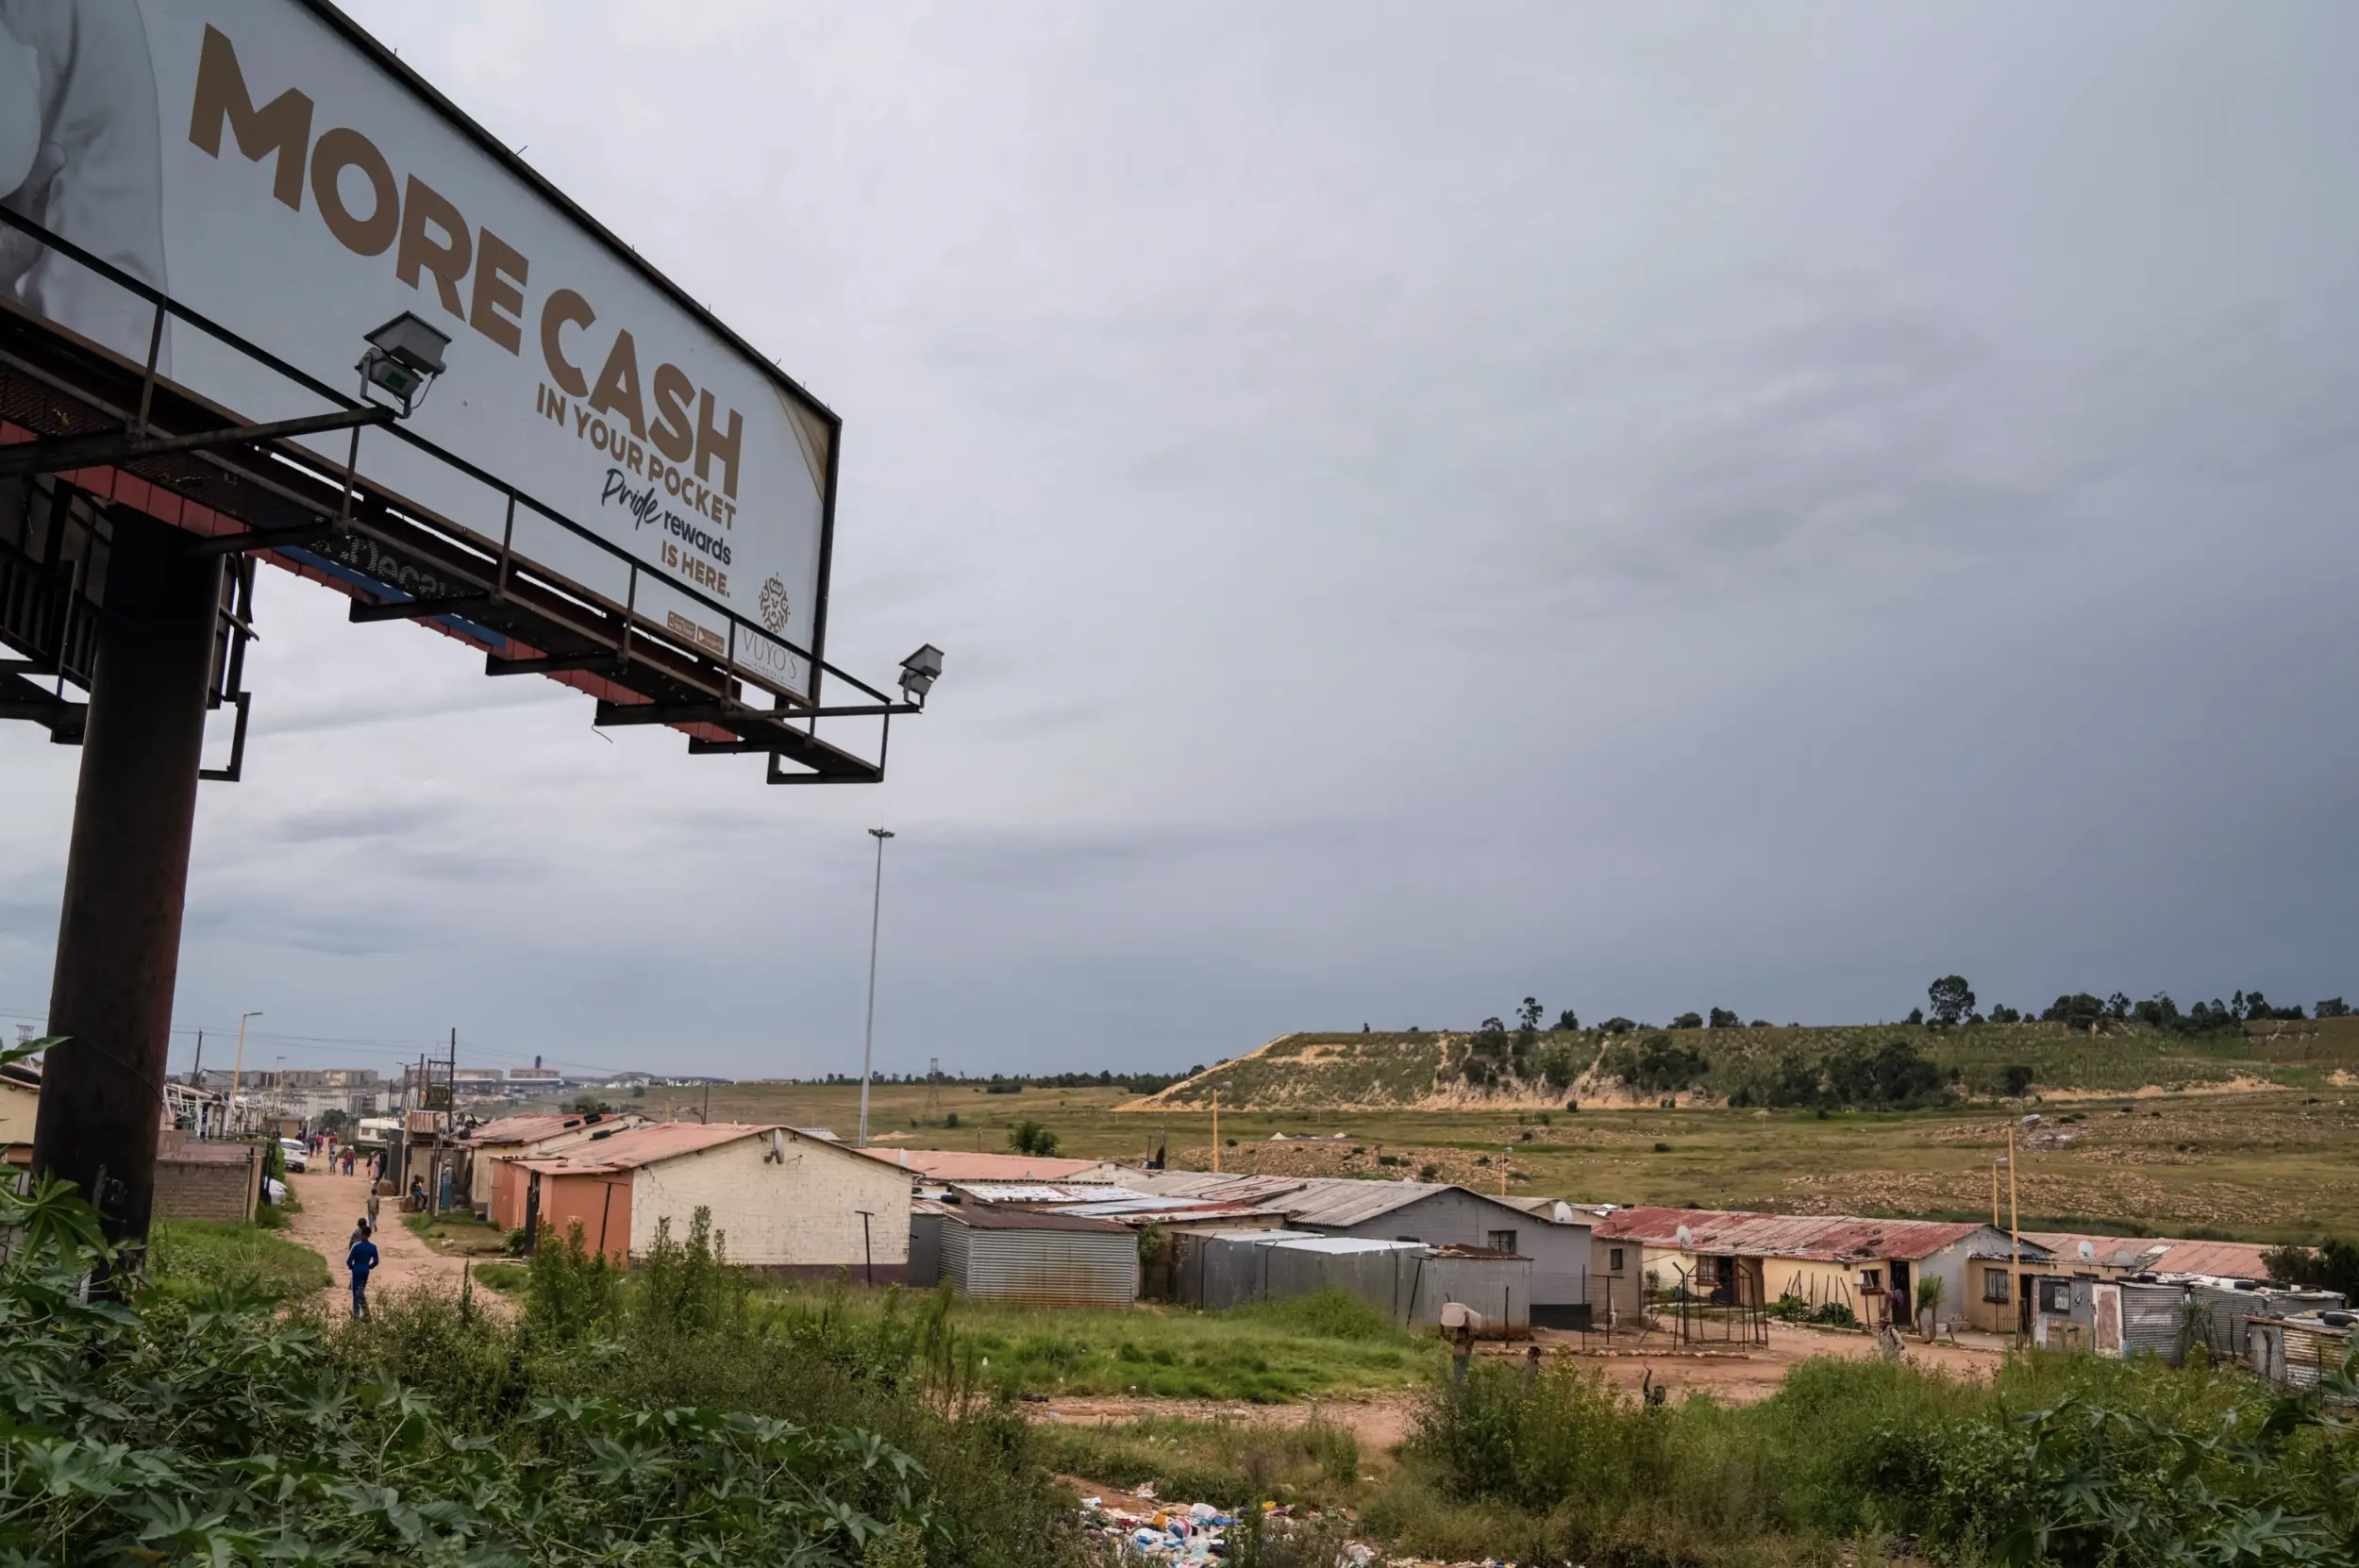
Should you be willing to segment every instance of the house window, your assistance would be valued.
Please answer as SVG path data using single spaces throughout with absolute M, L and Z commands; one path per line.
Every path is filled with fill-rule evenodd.
M 1488 1231 L 1486 1245 L 1493 1250 L 1512 1254 L 1516 1252 L 1517 1232 L 1513 1229 Z
M 1618 1273 L 1624 1271 L 1624 1249 L 1619 1247 L 1609 1248 L 1609 1272 Z
M 1881 1269 L 1867 1269 L 1861 1272 L 1861 1285 L 1863 1290 L 1870 1292 L 1880 1291 L 1882 1287 L 1882 1274 Z
M 2010 1277 L 2006 1270 L 1999 1268 L 1989 1268 L 1984 1271 L 1983 1298 L 1986 1303 L 2006 1304 L 2011 1300 Z

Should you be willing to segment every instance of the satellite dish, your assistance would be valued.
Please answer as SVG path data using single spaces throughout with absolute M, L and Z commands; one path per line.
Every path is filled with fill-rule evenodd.
M 1689 1248 L 1693 1242 L 1693 1235 L 1690 1227 L 1686 1224 L 1681 1224 L 1676 1229 L 1676 1239 L 1680 1246 L 1683 1249 Z
M 2078 1244 L 2078 1255 L 2083 1261 L 2094 1261 L 2096 1255 L 2096 1250 L 2093 1243 L 2083 1239 Z

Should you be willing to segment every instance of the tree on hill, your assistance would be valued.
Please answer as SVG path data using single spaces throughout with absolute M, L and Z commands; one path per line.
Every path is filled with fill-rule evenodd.
M 1601 1032 L 1611 1035 L 1631 1033 L 1637 1026 L 1633 1021 L 1626 1017 L 1615 1015 L 1605 1021 L 1600 1026 Z
M 1536 998 L 1527 995 L 1516 1011 L 1519 1026 L 1527 1030 L 1537 1031 L 1544 1015 L 1544 1009 Z
M 1937 979 L 1928 987 L 1932 1016 L 1935 1022 L 1945 1025 L 1956 1025 L 1965 1021 L 1974 1010 L 1977 997 L 1964 976 L 1953 974 Z
M 2003 1005 L 1995 1005 L 1990 1010 L 1989 1015 L 1990 1021 L 1995 1024 L 2014 1024 L 2021 1021 L 2022 1015 L 2014 1008 Z
M 1675 1041 L 1666 1033 L 1655 1032 L 1635 1043 L 1617 1045 L 1602 1059 L 1602 1068 L 1643 1094 L 1656 1094 L 1682 1090 L 1702 1079 L 1709 1071 L 1709 1061 L 1694 1044 Z
M 2317 1001 L 2313 1009 L 2313 1015 L 2319 1019 L 2350 1017 L 2350 1010 L 2341 996 Z
M 2104 1016 L 2104 1005 L 2097 996 L 2084 993 L 2063 994 L 2041 1014 L 2041 1021 L 2061 1023 L 2071 1028 L 2083 1029 L 2091 1027 Z
M 1058 1135 L 1036 1121 L 1026 1119 L 1017 1122 L 1009 1128 L 1007 1139 L 1009 1149 L 1017 1154 L 1042 1159 L 1054 1158 L 1060 1143 Z
M 1581 1026 L 1579 1019 L 1574 1009 L 1566 1009 L 1561 1011 L 1554 1026 L 1557 1031 L 1578 1031 Z
M 1715 1029 L 1727 1028 L 1734 1028 L 1742 1026 L 1739 1015 L 1731 1009 L 1715 1007 L 1710 1009 L 1708 1026 Z
M 1704 1020 L 1700 1014 L 1692 1011 L 1680 1014 L 1673 1018 L 1669 1026 L 1671 1029 L 1698 1029 L 1704 1026 Z
M 1491 1083 L 1506 1074 L 1511 1062 L 1512 1045 L 1504 1022 L 1496 1016 L 1485 1019 L 1468 1043 L 1466 1058 L 1462 1067 L 1462 1075 L 1467 1082 L 1480 1085 Z

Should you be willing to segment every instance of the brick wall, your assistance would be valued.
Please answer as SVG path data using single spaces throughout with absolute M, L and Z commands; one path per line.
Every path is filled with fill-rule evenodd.
M 192 1145 L 180 1155 L 160 1154 L 158 1161 L 154 1212 L 159 1218 L 241 1222 L 252 1219 L 259 1193 L 262 1151 L 248 1144 Z

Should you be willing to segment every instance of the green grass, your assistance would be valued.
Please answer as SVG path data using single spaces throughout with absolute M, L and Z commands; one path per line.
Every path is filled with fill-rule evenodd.
M 481 1262 L 472 1266 L 472 1276 L 477 1284 L 506 1295 L 519 1294 L 525 1290 L 528 1279 L 528 1269 L 522 1263 L 501 1262 Z
M 401 1223 L 438 1253 L 464 1256 L 498 1256 L 507 1253 L 508 1232 L 494 1226 L 456 1210 L 437 1216 L 421 1212 L 402 1214 Z
M 950 1318 L 963 1355 L 973 1355 L 979 1381 L 995 1392 L 1065 1396 L 1129 1395 L 1275 1404 L 1318 1395 L 1403 1389 L 1414 1384 L 1441 1359 L 1439 1343 L 1390 1326 L 1357 1301 L 1323 1296 L 1210 1314 L 1149 1303 L 1124 1309 L 1049 1311 L 960 1296 Z M 806 1311 L 824 1307 L 858 1323 L 872 1322 L 885 1310 L 889 1293 L 853 1288 L 802 1289 L 787 1286 L 761 1293 L 778 1309 Z
M 292 1301 L 329 1287 L 331 1280 L 326 1262 L 316 1253 L 260 1226 L 183 1220 L 158 1221 L 152 1230 L 147 1276 L 169 1295 L 187 1296 L 219 1286 L 246 1286 L 274 1300 Z
M 1321 1420 L 1285 1426 L 1230 1421 L 1158 1417 L 1107 1426 L 1050 1426 L 1043 1430 L 1043 1456 L 1052 1468 L 1090 1483 L 1130 1490 L 1150 1482 L 1160 1497 L 1181 1503 L 1205 1501 L 1233 1512 L 1265 1501 L 1336 1504 L 1351 1499 L 1359 1483 L 1362 1455 L 1350 1430 Z

